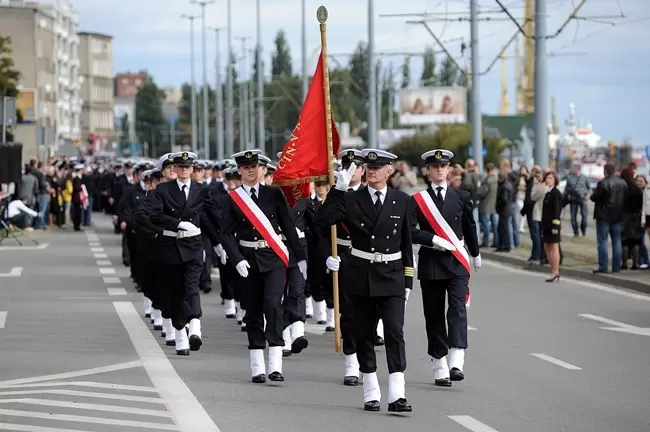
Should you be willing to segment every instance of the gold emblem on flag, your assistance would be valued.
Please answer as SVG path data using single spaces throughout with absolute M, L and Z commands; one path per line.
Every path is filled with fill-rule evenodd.
M 376 161 L 377 159 L 377 154 L 374 152 L 370 152 L 368 155 L 368 159 L 371 161 Z
M 188 160 L 189 156 L 187 152 L 184 152 L 182 155 L 182 159 L 184 160 Z
M 436 151 L 436 153 L 434 155 L 435 158 L 438 159 L 442 159 L 443 156 L 441 151 Z
M 253 155 L 252 152 L 249 151 L 245 153 L 245 158 L 247 159 L 251 159 Z

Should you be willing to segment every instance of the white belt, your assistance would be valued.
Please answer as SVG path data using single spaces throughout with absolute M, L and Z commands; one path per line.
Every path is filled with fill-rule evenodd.
M 351 251 L 351 255 L 370 261 L 371 263 L 376 262 L 382 262 L 386 263 L 398 260 L 402 258 L 402 254 L 400 250 L 400 252 L 390 254 L 374 253 L 367 252 L 352 248 Z
M 239 244 L 244 247 L 257 249 L 261 248 L 265 248 L 269 247 L 268 243 L 267 242 L 263 240 L 257 241 L 251 241 L 239 240 Z
M 180 239 L 183 238 L 187 238 L 199 235 L 201 234 L 200 228 L 199 230 L 195 232 L 183 231 L 184 230 L 178 231 L 174 231 L 164 230 L 162 234 L 164 235 L 162 236 L 172 237 Z
M 341 239 L 337 238 L 336 241 L 337 245 L 348 247 L 351 247 L 352 245 L 351 240 Z
M 305 233 L 297 228 L 296 229 L 298 237 L 299 238 L 305 238 Z M 285 241 L 287 240 L 285 235 L 283 234 L 282 233 L 281 237 L 283 241 Z

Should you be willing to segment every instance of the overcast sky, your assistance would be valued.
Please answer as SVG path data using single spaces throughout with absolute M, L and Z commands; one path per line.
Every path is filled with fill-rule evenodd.
M 563 129 L 570 102 L 574 103 L 579 117 L 593 124 L 594 130 L 606 140 L 630 137 L 637 146 L 650 145 L 649 113 L 650 85 L 648 81 L 650 60 L 650 0 L 587 0 L 579 15 L 585 17 L 601 17 L 596 21 L 574 21 L 557 37 L 548 41 L 548 53 L 561 55 L 549 57 L 549 97 L 556 97 L 558 121 Z M 178 86 L 190 77 L 189 44 L 189 24 L 180 14 L 200 14 L 200 7 L 183 0 L 73 0 L 81 19 L 80 30 L 106 33 L 114 36 L 114 72 L 147 69 L 160 85 Z M 421 52 L 434 42 L 423 26 L 407 24 L 405 18 L 382 18 L 379 14 L 428 12 L 457 17 L 459 12 L 469 12 L 469 0 L 375 0 L 376 51 L 381 52 Z M 323 3 L 329 9 L 328 44 L 330 53 L 343 54 L 351 52 L 359 41 L 368 39 L 368 13 L 366 0 L 307 0 L 307 47 L 310 76 L 315 66 L 315 57 L 320 45 L 319 27 L 315 17 L 316 8 Z M 267 72 L 275 34 L 280 28 L 286 32 L 291 47 L 295 73 L 301 72 L 301 0 L 262 0 L 262 43 Z M 480 70 L 485 70 L 516 29 L 513 23 L 505 20 L 506 16 L 491 14 L 496 21 L 480 21 Z M 256 0 L 233 0 L 233 37 L 250 37 L 247 48 L 252 48 L 256 37 Z M 431 27 L 460 64 L 465 65 L 467 61 L 460 53 L 460 37 L 469 42 L 469 22 L 430 22 Z M 500 108 L 500 68 L 498 63 L 489 73 L 481 78 L 482 112 L 496 114 Z M 548 34 L 554 33 L 571 13 L 578 0 L 546 0 L 548 4 Z M 212 27 L 227 26 L 226 0 L 218 0 L 207 8 L 207 24 Z M 215 32 L 208 32 L 208 79 L 214 83 Z M 523 17 L 523 0 L 502 0 L 516 18 Z M 508 58 L 508 74 L 511 109 L 514 109 L 514 60 Z M 200 27 L 197 19 L 196 46 L 197 79 L 201 77 L 201 48 Z M 423 62 L 416 58 L 412 64 L 412 85 L 417 86 Z M 495 0 L 480 0 L 482 11 L 498 10 Z M 226 33 L 222 32 L 222 53 L 227 51 Z M 391 59 L 396 69 L 403 62 L 398 56 Z M 241 42 L 233 40 L 235 51 L 241 51 Z M 622 13 L 628 17 L 623 19 L 608 18 Z M 515 54 L 512 46 L 507 55 Z M 347 62 L 345 56 L 338 61 Z

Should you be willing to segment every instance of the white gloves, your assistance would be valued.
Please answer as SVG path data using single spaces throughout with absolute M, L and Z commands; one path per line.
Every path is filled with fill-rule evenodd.
M 241 277 L 245 278 L 249 275 L 248 270 L 250 267 L 249 263 L 245 260 L 243 260 L 238 263 L 237 263 L 235 267 Z
M 189 233 L 196 233 L 200 232 L 199 228 L 190 222 L 184 221 L 183 221 L 179 223 L 178 228 L 179 229 L 185 231 Z
M 296 263 L 299 269 L 305 280 L 307 280 L 307 262 L 304 260 L 302 260 Z
M 224 265 L 226 264 L 228 258 L 226 253 L 222 246 L 219 244 L 213 248 L 215 252 L 220 259 L 221 264 Z
M 223 247 L 219 244 L 215 246 L 214 245 L 213 249 L 217 255 L 219 258 L 224 251 Z
M 481 268 L 482 264 L 482 259 L 480 254 L 473 258 L 474 267 L 475 271 L 477 271 Z
M 353 162 L 347 170 L 339 171 L 336 181 L 335 188 L 341 191 L 346 192 L 357 167 Z
M 406 288 L 405 291 L 405 303 L 407 303 L 410 295 L 411 289 Z
M 331 256 L 329 256 L 326 260 L 326 267 L 331 271 L 339 271 L 341 260 L 339 256 L 335 258 Z
M 222 253 L 220 256 L 220 260 L 222 265 L 225 265 L 228 259 L 227 253 L 224 249 Z
M 435 249 L 442 250 L 452 251 L 456 250 L 456 249 L 452 243 L 436 235 L 435 234 L 432 240 L 432 243 Z

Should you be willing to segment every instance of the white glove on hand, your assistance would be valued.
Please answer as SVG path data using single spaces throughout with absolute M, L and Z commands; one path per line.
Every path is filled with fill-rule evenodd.
M 407 303 L 410 295 L 411 289 L 406 288 L 405 291 L 405 303 Z
M 436 245 L 439 249 L 440 248 L 444 250 L 451 251 L 457 250 L 456 249 L 452 243 L 438 236 L 434 235 L 432 242 L 435 247 Z
M 338 172 L 338 176 L 336 180 L 335 189 L 346 192 L 357 167 L 353 162 L 347 170 L 343 170 Z
M 221 255 L 224 251 L 223 247 L 219 244 L 215 246 L 214 245 L 213 249 L 217 255 L 217 256 L 221 257 Z
M 304 260 L 302 260 L 296 263 L 299 269 L 305 280 L 307 280 L 307 262 Z
M 481 268 L 482 264 L 482 259 L 480 254 L 473 258 L 474 266 L 475 271 L 477 271 Z
M 335 258 L 331 256 L 329 256 L 326 260 L 326 266 L 328 270 L 333 271 L 339 271 L 340 267 L 341 260 L 339 256 Z
M 241 277 L 245 278 L 249 275 L 248 270 L 250 267 L 249 263 L 245 260 L 242 260 L 235 266 L 236 270 L 237 270 Z
M 222 265 L 225 265 L 228 259 L 228 256 L 225 250 L 223 250 L 221 255 L 220 256 L 220 260 Z
M 178 228 L 179 229 L 181 230 L 193 232 L 198 231 L 198 229 L 195 225 L 190 222 L 184 221 L 183 221 L 179 223 Z

